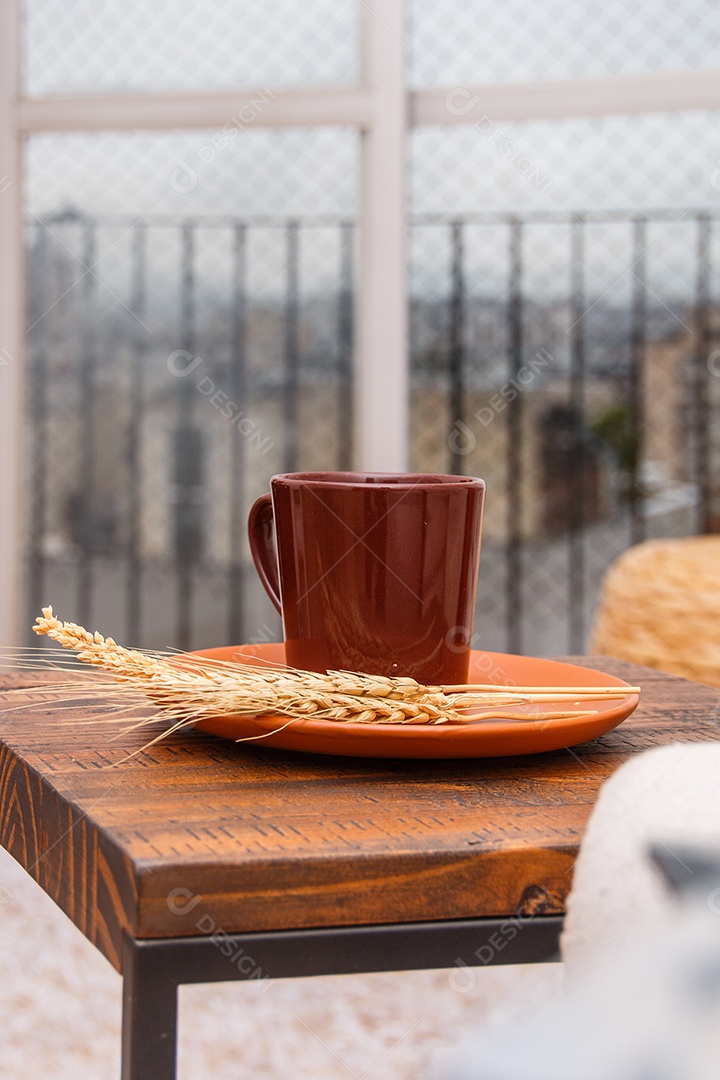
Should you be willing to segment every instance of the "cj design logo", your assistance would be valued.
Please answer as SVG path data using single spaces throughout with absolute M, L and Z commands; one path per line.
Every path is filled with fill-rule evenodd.
M 458 625 L 449 629 L 445 636 L 445 644 L 449 651 L 459 654 L 466 652 L 471 646 L 475 646 L 480 636 L 476 633 L 471 635 L 471 631 L 467 626 Z
M 180 378 L 184 378 L 190 375 L 197 367 L 203 363 L 203 358 L 199 356 L 195 356 L 187 350 L 176 350 L 169 355 L 167 359 L 167 367 L 170 373 L 176 377 Z
M 452 453 L 461 456 L 469 454 L 474 450 L 477 441 L 475 436 L 471 429 L 460 420 L 457 419 L 448 439 L 448 445 Z
M 197 186 L 198 182 L 198 176 L 194 169 L 182 158 L 178 158 L 177 162 L 170 174 L 169 182 L 172 188 L 177 192 L 181 194 L 191 193 Z
M 275 445 L 270 437 L 264 435 L 253 419 L 245 415 L 245 411 L 221 389 L 217 387 L 214 381 L 206 375 L 194 382 L 196 390 L 226 419 L 244 436 L 264 454 L 270 451 Z M 204 362 L 202 356 L 195 356 L 187 350 L 179 349 L 169 354 L 166 363 L 169 372 L 176 378 L 185 379 L 196 371 Z
M 185 915 L 192 911 L 202 900 L 202 895 L 192 893 L 189 889 L 182 887 L 177 887 L 170 892 L 167 898 L 167 905 L 171 913 L 178 915 Z
M 720 158 L 718 158 L 715 163 L 715 167 L 710 174 L 710 180 L 709 178 L 710 187 L 716 192 L 720 192 Z
M 448 976 L 448 983 L 452 991 L 461 994 L 466 994 L 471 992 L 476 986 L 476 977 L 475 973 L 461 958 L 457 958 L 455 962 L 455 968 L 451 969 Z
M 472 94 L 466 87 L 455 87 L 448 91 L 445 100 L 445 105 L 448 112 L 455 116 L 465 116 L 480 104 L 481 98 L 476 94 Z

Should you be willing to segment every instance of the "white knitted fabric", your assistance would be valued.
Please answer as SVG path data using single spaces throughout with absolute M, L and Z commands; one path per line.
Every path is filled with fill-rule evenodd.
M 562 953 L 568 980 L 584 977 L 592 968 L 629 944 L 640 932 L 673 917 L 674 904 L 659 875 L 647 858 L 647 849 L 652 842 L 666 845 L 670 852 L 678 842 L 720 850 L 720 743 L 702 744 L 674 744 L 650 750 L 622 766 L 603 787 L 583 839 L 575 871 L 562 941 Z
M 545 1009 L 527 1014 L 501 1031 L 482 1029 L 450 1054 L 437 1073 L 438 1080 L 612 1080 L 634 1077 L 661 1077 L 665 1080 L 717 1080 L 720 1057 L 720 911 L 714 889 L 705 896 L 702 886 L 680 899 L 671 896 L 647 857 L 648 846 L 654 843 L 681 857 L 689 847 L 710 856 L 720 849 L 720 743 L 665 746 L 638 756 L 618 770 L 601 791 L 582 844 L 571 894 L 562 945 L 568 994 Z

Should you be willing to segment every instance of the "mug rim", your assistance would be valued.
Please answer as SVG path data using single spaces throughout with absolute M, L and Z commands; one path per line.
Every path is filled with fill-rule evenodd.
M 486 488 L 485 481 L 478 477 L 454 474 L 366 471 L 313 471 L 275 474 L 270 479 L 271 486 L 277 482 L 296 487 L 315 485 L 325 488 L 345 489 L 404 490 L 434 490 L 445 487 Z

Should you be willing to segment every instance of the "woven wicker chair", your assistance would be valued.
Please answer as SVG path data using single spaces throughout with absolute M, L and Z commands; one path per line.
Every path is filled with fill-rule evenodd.
M 689 538 L 649 541 L 628 549 L 611 567 L 604 580 L 590 648 L 593 653 L 615 656 L 711 685 L 720 687 L 720 536 L 699 536 Z

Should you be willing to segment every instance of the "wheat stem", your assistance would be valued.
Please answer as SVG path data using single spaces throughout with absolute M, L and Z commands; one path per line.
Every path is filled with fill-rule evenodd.
M 588 715 L 588 710 L 517 713 L 517 707 L 540 703 L 616 699 L 639 692 L 639 687 L 512 687 L 489 685 L 453 686 L 424 686 L 409 677 L 394 678 L 345 671 L 307 672 L 289 667 L 219 661 L 190 654 L 172 654 L 130 649 L 74 623 L 59 621 L 48 606 L 32 627 L 36 634 L 52 639 L 74 653 L 81 662 L 111 674 L 115 691 L 143 695 L 152 701 L 171 730 L 217 715 L 269 716 L 369 724 L 431 725 L 505 719 L 533 721 Z M 90 678 L 82 689 L 89 693 L 108 693 L 108 685 L 101 680 L 92 687 Z M 66 695 L 73 693 L 65 683 L 61 691 Z

